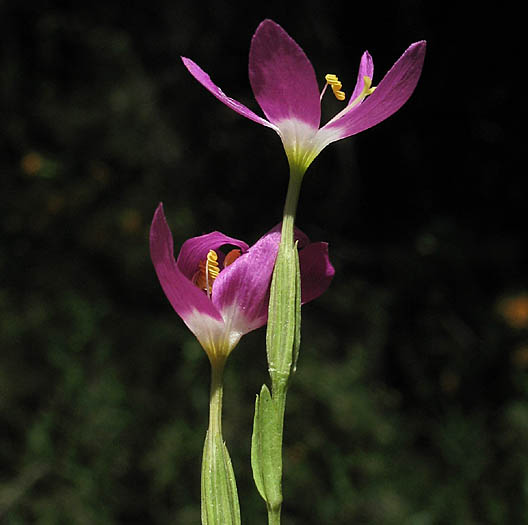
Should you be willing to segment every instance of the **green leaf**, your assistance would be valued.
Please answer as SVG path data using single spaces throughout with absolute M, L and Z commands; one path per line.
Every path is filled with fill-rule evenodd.
M 291 374 L 295 373 L 299 354 L 301 335 L 301 285 L 300 264 L 297 249 L 297 243 L 295 244 L 296 252 L 296 271 L 295 280 L 296 284 L 295 305 L 294 304 L 295 312 L 295 327 L 293 347 L 293 355 L 291 369 Z
M 208 432 L 205 440 L 202 465 L 202 491 L 201 513 L 202 525 L 240 525 L 240 511 L 236 483 L 234 473 L 229 455 L 221 434 Z
M 281 246 L 276 260 L 271 287 L 266 340 L 269 372 L 272 379 L 273 385 L 287 381 L 292 371 L 292 366 L 296 360 L 298 349 L 294 352 L 294 345 L 299 341 L 300 319 L 300 284 L 298 288 L 298 254 L 296 246 L 289 247 Z
M 251 444 L 251 464 L 253 473 L 253 477 L 258 491 L 262 498 L 266 501 L 266 497 L 264 485 L 263 474 L 261 466 L 262 446 L 263 439 L 262 434 L 262 426 L 260 422 L 260 399 L 267 394 L 269 396 L 269 391 L 265 384 L 262 387 L 260 396 L 257 394 L 255 402 L 255 410 L 253 426 L 253 430 Z
M 281 406 L 273 399 L 267 386 L 263 384 L 260 394 L 256 397 L 254 424 L 252 439 L 251 461 L 255 483 L 260 494 L 270 507 L 280 507 L 282 500 L 282 490 L 281 486 L 282 472 L 282 432 L 283 422 Z

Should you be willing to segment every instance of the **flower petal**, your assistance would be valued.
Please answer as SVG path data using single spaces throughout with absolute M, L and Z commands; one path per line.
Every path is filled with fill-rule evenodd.
M 244 334 L 263 326 L 266 322 L 271 278 L 280 240 L 280 231 L 275 228 L 264 236 L 244 254 L 233 263 L 222 271 L 213 284 L 212 301 L 216 308 L 222 313 L 225 322 L 230 330 Z
M 263 326 L 267 322 L 270 285 L 281 236 L 281 224 L 278 224 L 232 264 L 220 273 L 213 286 L 212 297 L 213 304 L 221 311 L 225 323 L 230 331 L 242 335 Z M 326 290 L 330 283 L 334 274 L 334 270 L 328 259 L 328 251 L 326 243 L 310 243 L 309 238 L 299 229 L 295 227 L 294 236 L 298 244 L 301 273 L 301 298 L 303 304 L 316 298 Z
M 202 70 L 198 65 L 189 58 L 181 57 L 184 64 L 193 77 L 208 90 L 218 99 L 235 111 L 253 121 L 273 129 L 278 132 L 277 128 L 272 124 L 258 115 L 241 103 L 227 96 L 217 85 L 213 83 L 209 75 Z
M 150 254 L 159 280 L 164 292 L 174 309 L 194 334 L 198 336 L 198 332 L 203 332 L 203 328 L 196 320 L 202 317 L 212 318 L 212 322 L 216 325 L 223 322 L 221 314 L 213 305 L 205 293 L 192 283 L 181 271 L 174 260 L 172 235 L 165 218 L 161 202 L 154 215 L 150 231 Z
M 222 245 L 234 245 L 241 249 L 242 253 L 248 251 L 248 245 L 243 241 L 230 237 L 216 231 L 211 233 L 196 237 L 186 240 L 182 246 L 177 259 L 177 265 L 180 270 L 190 281 L 198 269 L 199 262 L 205 260 L 209 250 L 213 250 L 217 251 Z M 223 254 L 218 253 L 219 259 L 219 263 L 223 263 Z
M 365 51 L 362 56 L 360 62 L 356 85 L 354 90 L 349 100 L 347 105 L 354 101 L 362 92 L 364 87 L 364 76 L 369 76 L 372 80 L 374 69 L 373 60 L 371 56 L 368 51 Z
M 320 131 L 336 132 L 325 144 L 356 134 L 377 124 L 392 115 L 408 100 L 415 88 L 421 73 L 425 55 L 426 41 L 420 41 L 411 45 L 397 61 L 379 84 L 373 94 L 368 97 L 360 105 L 325 125 Z
M 264 20 L 258 27 L 252 39 L 249 58 L 249 78 L 255 97 L 266 116 L 274 124 L 292 118 L 300 120 L 317 129 L 320 123 L 320 102 L 318 86 L 314 70 L 309 60 L 299 45 L 277 24 L 270 20 Z
M 212 363 L 228 356 L 238 343 L 243 334 L 228 329 L 225 322 L 221 320 L 214 319 L 195 310 L 185 321 L 192 331 L 209 357 Z
M 328 252 L 328 244 L 323 242 L 319 242 L 310 244 L 299 253 L 299 259 L 301 275 L 301 302 L 304 304 L 320 296 L 329 286 L 333 278 L 335 271 L 329 259 Z

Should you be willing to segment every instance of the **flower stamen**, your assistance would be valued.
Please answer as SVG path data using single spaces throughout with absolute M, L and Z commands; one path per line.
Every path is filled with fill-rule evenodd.
M 363 78 L 363 88 L 361 92 L 355 99 L 350 101 L 347 106 L 343 109 L 328 122 L 327 125 L 335 122 L 361 103 L 362 103 L 365 98 L 373 93 L 376 88 L 372 86 L 372 78 L 366 75 Z
M 198 269 L 192 277 L 192 282 L 201 289 L 205 291 L 209 298 L 212 292 L 212 286 L 221 271 L 219 266 L 217 253 L 213 250 L 209 250 L 206 259 L 199 262 Z M 232 249 L 225 257 L 223 265 L 224 269 L 235 261 L 241 254 L 241 250 L 237 249 Z
M 241 250 L 239 249 L 234 249 L 227 253 L 227 254 L 224 260 L 224 268 L 225 268 L 231 264 L 237 259 L 239 258 L 241 254 Z
M 342 84 L 338 78 L 335 74 L 327 74 L 325 77 L 326 83 L 321 93 L 321 99 L 325 92 L 328 85 L 330 85 L 333 92 L 337 100 L 341 101 L 345 100 L 346 96 L 342 90 L 341 92 Z
M 218 263 L 218 256 L 214 250 L 209 250 L 209 251 L 205 260 L 199 262 L 198 269 L 191 281 L 206 292 L 209 297 L 211 294 L 212 288 L 214 281 L 220 273 L 220 269 Z

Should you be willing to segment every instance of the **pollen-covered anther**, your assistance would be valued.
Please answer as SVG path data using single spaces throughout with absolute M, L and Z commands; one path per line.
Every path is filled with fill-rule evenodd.
M 230 251 L 229 251 L 225 257 L 224 262 L 224 268 L 225 268 L 231 264 L 237 259 L 241 256 L 241 250 L 239 249 L 234 249 Z
M 343 101 L 346 97 L 345 92 L 341 91 L 342 85 L 338 78 L 335 74 L 327 74 L 325 77 L 326 85 L 330 85 L 335 96 L 339 101 Z
M 212 286 L 220 271 L 218 260 L 218 256 L 214 250 L 209 250 L 209 251 L 205 260 L 199 262 L 198 268 L 191 281 L 210 295 L 212 290 Z

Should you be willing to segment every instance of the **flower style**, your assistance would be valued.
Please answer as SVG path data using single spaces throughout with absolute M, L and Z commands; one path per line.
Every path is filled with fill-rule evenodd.
M 392 115 L 408 100 L 415 88 L 421 73 L 427 42 L 421 41 L 412 44 L 395 63 L 376 88 L 372 87 L 373 59 L 366 50 L 361 58 L 356 85 L 345 107 L 320 129 L 321 99 L 329 84 L 338 100 L 345 100 L 346 96 L 336 75 L 327 75 L 325 85 L 320 94 L 313 66 L 299 45 L 277 24 L 270 20 L 264 20 L 258 27 L 251 41 L 249 57 L 249 78 L 254 95 L 267 119 L 261 117 L 242 104 L 226 95 L 197 64 L 188 58 L 182 57 L 183 62 L 191 74 L 216 97 L 233 110 L 254 121 L 275 130 L 281 137 L 291 168 L 303 174 L 314 159 L 328 144 L 358 133 L 375 125 Z
M 271 277 L 281 237 L 280 225 L 266 234 L 251 248 L 243 241 L 215 232 L 192 238 L 184 242 L 176 260 L 174 260 L 172 235 L 160 204 L 155 212 L 150 232 L 150 250 L 153 263 L 161 285 L 170 303 L 199 341 L 212 363 L 220 362 L 228 356 L 243 335 L 266 324 Z M 298 242 L 301 274 L 301 302 L 305 303 L 321 295 L 328 287 L 334 275 L 334 269 L 329 260 L 327 243 L 311 243 L 306 235 L 296 229 L 296 238 Z M 225 254 L 219 249 L 225 246 L 234 247 Z

